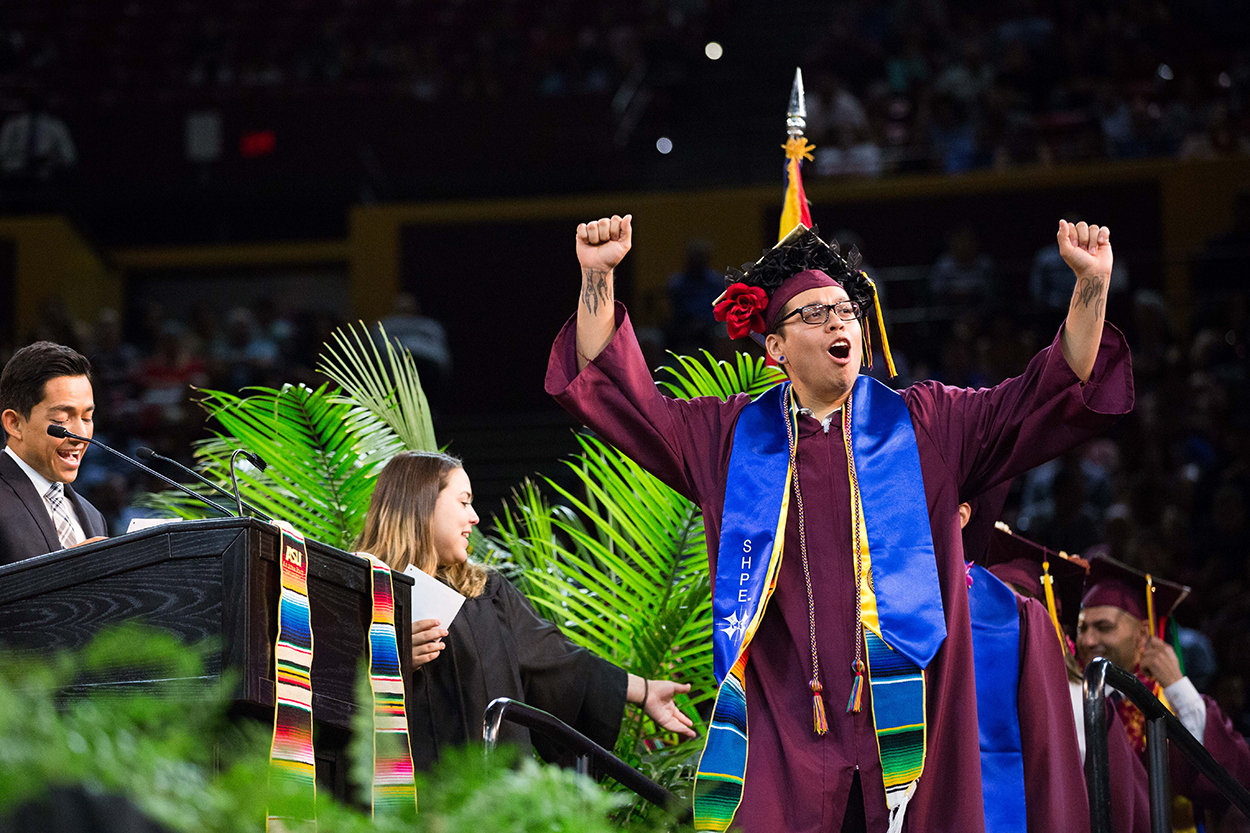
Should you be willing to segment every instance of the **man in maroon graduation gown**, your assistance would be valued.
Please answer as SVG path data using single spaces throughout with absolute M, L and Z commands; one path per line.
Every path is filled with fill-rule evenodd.
M 831 314 L 818 326 L 787 314 L 818 303 L 828 309 L 849 300 L 843 287 L 831 281 L 798 292 L 767 311 L 767 350 L 788 374 L 803 412 L 798 424 L 797 455 L 807 512 L 805 529 L 814 599 L 815 636 L 824 664 L 828 733 L 813 732 L 808 602 L 799 550 L 799 516 L 792 511 L 786 517 L 785 549 L 774 593 L 758 627 L 744 675 L 749 746 L 742 800 L 733 821 L 744 831 L 887 830 L 888 816 L 871 707 L 848 713 L 842 705 L 853 684 L 852 660 L 859 637 L 847 460 L 839 420 L 834 418 L 856 381 L 862 356 L 861 322 Z M 972 391 L 923 382 L 902 392 L 915 430 L 947 635 L 927 669 L 927 759 L 905 818 L 905 830 L 976 833 L 984 829 L 968 604 L 957 508 L 964 495 L 976 495 L 1102 431 L 1133 405 L 1129 354 L 1122 336 L 1102 319 L 1113 258 L 1107 229 L 1060 222 L 1059 246 L 1078 277 L 1068 318 L 1054 342 L 1033 360 L 1023 375 L 988 390 Z M 629 215 L 580 225 L 576 236 L 583 283 L 576 317 L 559 333 L 551 355 L 545 387 L 569 411 L 702 509 L 714 575 L 733 429 L 749 398 L 670 400 L 657 391 L 623 306 L 614 302 L 613 271 L 633 243 Z
M 988 570 L 1010 586 L 1028 607 L 1030 624 L 1026 628 L 1022 607 L 1021 704 L 1021 731 L 1025 755 L 1026 798 L 1029 830 L 1089 830 L 1089 811 L 1083 766 L 1086 748 L 1081 676 L 1066 640 L 1076 632 L 1088 562 L 1051 551 L 1010 531 L 1004 524 L 997 527 L 990 521 L 999 517 L 1010 486 L 1009 481 L 961 506 L 972 518 L 964 529 L 964 546 L 969 559 L 982 554 Z M 1132 747 L 1118 714 L 1108 701 L 1107 730 L 1113 828 L 1118 833 L 1149 833 L 1148 782 L 1145 767 Z M 1049 620 L 1044 581 L 1052 579 L 1055 614 L 1064 632 L 1063 658 L 1056 669 L 1052 649 L 1059 641 L 1043 639 L 1042 617 Z M 1068 733 L 1055 727 L 1070 725 L 1076 730 L 1076 750 L 1071 747 Z M 1069 698 L 1058 690 L 1065 685 Z M 1026 642 L 1040 643 L 1026 648 Z
M 1040 599 L 1044 598 L 1040 578 L 1044 549 L 996 525 L 1009 487 L 1009 480 L 986 494 L 959 505 L 966 559 L 982 564 L 1016 593 L 1020 632 L 1018 710 L 1024 770 L 1026 820 L 1028 833 L 1075 832 L 1089 831 L 1090 816 L 1082 768 L 1082 752 L 1070 699 L 1065 651 L 1046 605 Z M 1078 608 L 1083 566 L 1075 580 L 1076 600 L 1070 601 L 1073 612 Z M 1061 556 L 1052 554 L 1057 565 Z
M 1053 579 L 1055 614 L 1064 632 L 1063 658 L 1056 673 L 1052 652 L 1035 645 L 1034 651 L 1022 646 L 1021 731 L 1024 744 L 1029 830 L 1089 830 L 1089 811 L 1083 766 L 1086 748 L 1081 677 L 1067 640 L 1076 630 L 1088 564 L 1084 560 L 1051 551 L 1010 531 L 1005 525 L 988 528 L 988 517 L 998 518 L 1010 485 L 1010 481 L 964 505 L 974 521 L 963 529 L 966 554 L 984 553 L 987 569 L 1010 586 L 1031 609 L 1027 631 L 1022 608 L 1022 636 L 1054 647 L 1059 641 L 1042 639 L 1042 615 L 1049 619 L 1044 582 Z M 1108 701 L 1107 732 L 1113 828 L 1118 833 L 1149 833 L 1147 772 L 1131 745 L 1117 712 Z M 1056 731 L 1054 726 L 1071 725 L 1076 731 L 1075 757 L 1066 731 Z M 1065 683 L 1069 698 L 1055 690 Z M 1084 818 L 1077 821 L 1077 804 Z M 1033 702 L 1032 708 L 1024 705 L 1026 697 Z M 1038 818 L 1034 810 L 1050 818 Z
M 1174 714 L 1220 765 L 1244 786 L 1250 787 L 1250 746 L 1211 697 L 1200 694 L 1182 671 L 1173 647 L 1150 631 L 1147 576 L 1110 558 L 1094 558 L 1091 565 L 1082 606 L 1077 645 L 1079 659 L 1083 665 L 1095 657 L 1103 657 L 1129 671 L 1137 673 L 1148 687 L 1161 691 Z M 1170 750 L 1170 776 L 1174 794 L 1190 799 L 1196 807 L 1222 810 L 1229 805 L 1219 792 L 1173 745 Z M 1160 620 L 1170 615 L 1189 589 L 1154 578 L 1154 614 Z M 1130 718 L 1124 722 L 1131 745 L 1144 758 L 1144 726 L 1136 719 L 1141 714 L 1125 702 L 1119 709 Z

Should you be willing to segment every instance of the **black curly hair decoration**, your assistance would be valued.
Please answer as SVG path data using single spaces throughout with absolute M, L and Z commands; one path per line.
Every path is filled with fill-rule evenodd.
M 766 251 L 760 259 L 752 264 L 743 264 L 740 269 L 731 267 L 726 270 L 725 283 L 727 287 L 737 281 L 762 288 L 770 296 L 785 280 L 802 271 L 816 269 L 823 271 L 840 284 L 851 299 L 857 302 L 866 313 L 874 297 L 867 278 L 861 270 L 862 257 L 856 246 L 852 246 L 843 258 L 837 240 L 827 243 L 820 238 L 818 226 L 807 228 L 798 227 L 774 247 Z
M 820 239 L 818 226 L 807 228 L 799 225 L 753 264 L 744 264 L 740 269 L 728 268 L 725 280 L 726 287 L 738 282 L 761 288 L 771 297 L 784 281 L 802 271 L 816 269 L 823 271 L 842 286 L 851 300 L 859 304 L 863 321 L 862 334 L 865 367 L 871 369 L 873 365 L 873 348 L 870 319 L 875 308 L 875 318 L 890 378 L 897 375 L 874 285 L 861 268 L 862 257 L 857 247 L 852 246 L 843 258 L 837 240 L 827 243 Z

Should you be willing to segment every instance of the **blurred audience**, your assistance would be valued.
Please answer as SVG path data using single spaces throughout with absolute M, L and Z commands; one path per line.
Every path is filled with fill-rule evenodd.
M 725 0 L 665 0 L 644 4 L 607 0 L 588 12 L 570 0 L 422 4 L 404 0 L 342 4 L 289 0 L 223 13 L 194 0 L 178 4 L 132 3 L 109 9 L 87 0 L 69 0 L 51 17 L 43 0 L 15 0 L 0 35 L 0 94 L 0 108 L 13 111 L 0 137 L 0 163 L 8 172 L 73 165 L 77 155 L 66 124 L 37 102 L 15 107 L 32 89 L 55 95 L 88 90 L 99 101 L 326 95 L 378 92 L 449 104 L 566 96 L 656 96 L 659 111 L 693 96 L 742 94 L 737 86 L 707 89 L 703 48 L 709 40 L 734 35 L 736 7 Z M 1117 0 L 1082 8 L 1024 0 L 954 4 L 946 0 L 844 1 L 809 11 L 808 43 L 793 46 L 808 78 L 808 133 L 819 148 L 829 148 L 815 174 L 875 176 L 895 171 L 932 170 L 953 173 L 1026 164 L 1056 164 L 1090 159 L 1165 156 L 1199 159 L 1250 154 L 1250 48 L 1242 34 L 1250 27 L 1250 8 L 1244 4 L 1191 4 L 1176 0 Z M 762 73 L 744 83 L 776 83 L 772 75 Z
M 412 354 L 424 391 L 433 406 L 441 405 L 452 371 L 452 357 L 443 324 L 436 319 L 423 314 L 421 304 L 415 296 L 406 292 L 399 292 L 396 297 L 392 314 L 383 318 L 380 322 L 389 338 L 397 341 Z
M 908 0 L 884 5 L 863 0 L 846 0 L 825 13 L 823 33 L 805 54 L 804 69 L 813 80 L 809 94 L 809 133 L 819 148 L 833 148 L 815 167 L 816 175 L 876 175 L 893 171 L 932 170 L 950 173 L 1023 164 L 1052 164 L 1102 158 L 1169 156 L 1197 159 L 1250 154 L 1250 55 L 1244 39 L 1232 35 L 1250 24 L 1249 8 L 1205 5 L 1198 9 L 1180 0 L 1117 0 L 1082 9 L 1032 0 L 962 4 Z M 869 131 L 865 140 L 883 149 L 881 166 L 848 166 L 840 160 L 847 143 L 847 127 Z M 1189 44 L 1178 53 L 1173 44 Z
M 681 354 L 696 356 L 701 349 L 711 350 L 718 336 L 726 337 L 725 325 L 717 323 L 708 312 L 725 289 L 723 274 L 709 267 L 712 251 L 709 241 L 693 238 L 686 243 L 686 261 L 683 269 L 669 277 L 667 289 L 669 312 L 669 324 L 666 335 L 669 348 Z
M 946 250 L 940 255 L 933 267 L 929 277 L 929 285 L 934 303 L 940 306 L 955 305 L 965 308 L 979 308 L 987 301 L 994 290 L 994 279 L 995 269 L 993 259 L 981 249 L 979 238 L 972 225 L 964 225 L 952 231 L 948 237 Z
M 58 116 L 48 111 L 41 97 L 33 94 L 27 101 L 24 110 L 8 117 L 0 128 L 0 167 L 5 177 L 33 180 L 46 180 L 67 169 L 74 167 L 77 161 L 77 152 L 66 122 Z

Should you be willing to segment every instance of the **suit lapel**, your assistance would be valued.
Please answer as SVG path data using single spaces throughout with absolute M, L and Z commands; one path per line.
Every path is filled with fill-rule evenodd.
M 0 476 L 15 492 L 44 536 L 49 552 L 63 549 L 51 517 L 43 501 L 26 473 L 0 448 Z
M 87 511 L 83 501 L 72 488 L 66 485 L 65 492 L 74 508 L 86 539 L 106 534 L 103 529 L 97 530 L 94 526 L 94 517 Z

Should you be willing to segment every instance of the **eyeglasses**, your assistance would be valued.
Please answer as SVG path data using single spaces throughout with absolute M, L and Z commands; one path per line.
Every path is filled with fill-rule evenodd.
M 818 303 L 806 305 L 788 313 L 777 322 L 778 327 L 789 318 L 796 315 L 800 315 L 805 323 L 812 325 L 822 325 L 828 322 L 830 309 L 836 313 L 840 320 L 848 322 L 860 318 L 861 312 L 859 304 L 849 300 L 831 304 L 824 304 Z

